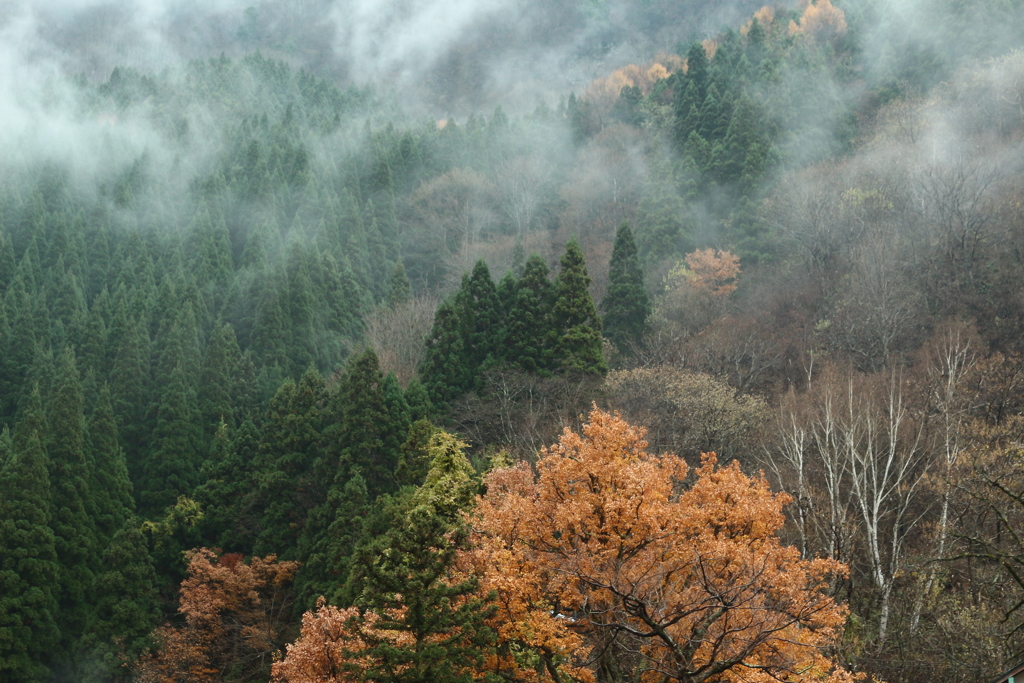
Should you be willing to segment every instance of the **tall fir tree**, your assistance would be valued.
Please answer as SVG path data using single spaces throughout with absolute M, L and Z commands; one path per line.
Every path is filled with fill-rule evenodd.
M 479 586 L 474 578 L 455 580 L 452 571 L 459 550 L 465 546 L 468 534 L 461 512 L 469 507 L 480 486 L 464 453 L 467 444 L 440 430 L 430 438 L 431 467 L 422 486 L 403 500 L 405 511 L 385 535 L 363 547 L 357 557 L 360 563 L 357 604 L 378 614 L 377 630 L 404 633 L 405 639 L 376 638 L 367 633 L 371 665 L 365 673 L 367 679 L 417 682 L 470 683 L 494 645 L 495 635 L 485 622 L 492 609 L 474 594 Z
M 517 283 L 514 301 L 509 311 L 502 348 L 503 357 L 508 364 L 530 372 L 549 372 L 552 362 L 552 314 L 553 299 L 548 266 L 540 256 L 532 255 L 526 262 L 523 275 Z
M 101 571 L 97 574 L 92 591 L 92 599 L 95 605 L 86 634 L 83 638 L 77 653 L 82 683 L 125 683 L 132 679 L 131 665 L 152 646 L 152 633 L 160 617 L 157 587 L 157 577 L 147 540 L 141 529 L 142 521 L 134 517 L 129 517 L 111 540 L 101 556 Z
M 55 536 L 50 525 L 52 498 L 49 475 L 49 461 L 42 442 L 44 423 L 38 390 L 31 393 L 22 419 L 17 426 L 13 443 L 7 430 L 0 433 L 0 450 L 10 450 L 6 465 L 0 471 L 0 676 L 6 680 L 30 683 L 48 680 L 49 672 L 46 664 L 58 646 L 60 635 L 56 622 L 58 610 L 57 596 L 60 591 L 60 571 L 57 561 Z
M 330 481 L 317 470 L 324 458 L 324 407 L 326 392 L 324 380 L 314 369 L 310 369 L 296 382 L 287 380 L 274 396 L 265 415 L 258 456 L 252 464 L 250 479 L 251 493 L 244 502 L 244 507 L 254 507 L 255 527 L 258 531 L 252 552 L 260 555 L 277 554 L 284 559 L 294 559 L 310 511 L 325 500 Z
M 610 263 L 608 288 L 602 303 L 604 335 L 621 351 L 628 352 L 630 342 L 640 342 L 647 328 L 647 319 L 651 312 L 650 300 L 643 282 L 644 278 L 631 228 L 627 222 L 618 227 Z
M 448 410 L 451 404 L 471 388 L 473 379 L 468 362 L 459 305 L 454 297 L 450 297 L 440 304 L 435 314 L 433 325 L 430 333 L 427 338 L 425 352 L 419 367 L 419 375 L 431 403 L 437 411 L 442 413 Z
M 98 398 L 88 428 L 90 450 L 92 457 L 92 477 L 90 481 L 94 510 L 94 518 L 99 548 L 105 548 L 135 512 L 135 502 L 124 453 L 119 441 L 116 422 L 112 406 L 108 387 L 104 384 L 99 391 Z
M 94 464 L 86 446 L 86 428 L 82 390 L 73 350 L 66 348 L 58 357 L 53 389 L 47 407 L 48 426 L 46 440 L 53 500 L 51 525 L 53 529 L 60 570 L 57 622 L 61 632 L 60 656 L 54 659 L 58 676 L 73 676 L 77 662 L 71 656 L 86 630 L 91 610 L 91 591 L 99 559 L 99 550 L 95 523 L 96 503 L 89 484 L 94 478 Z
M 554 350 L 556 368 L 562 371 L 598 375 L 608 372 L 602 349 L 601 322 L 588 289 L 591 281 L 580 245 L 574 236 L 566 246 L 566 250 L 560 262 L 560 270 L 554 282 L 554 304 L 552 310 L 551 346 Z

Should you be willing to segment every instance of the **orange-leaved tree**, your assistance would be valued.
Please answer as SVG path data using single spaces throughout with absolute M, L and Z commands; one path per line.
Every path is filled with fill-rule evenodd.
M 267 680 L 273 660 L 283 649 L 290 635 L 293 603 L 291 586 L 298 562 L 278 562 L 274 556 L 252 558 L 247 564 L 239 554 L 219 555 L 217 551 L 201 548 L 189 552 L 188 578 L 181 585 L 179 608 L 185 622 L 182 626 L 161 626 L 154 635 L 159 647 L 153 655 L 140 661 L 135 678 L 140 683 L 160 683 Z
M 691 280 L 698 287 L 707 290 L 716 295 L 727 295 L 736 289 L 735 279 L 740 271 L 740 264 L 739 257 L 728 251 L 719 251 L 710 248 L 698 250 L 686 255 L 685 260 L 692 274 Z
M 734 464 L 718 468 L 714 454 L 706 454 L 691 481 L 686 463 L 677 456 L 648 454 L 643 430 L 595 407 L 581 435 L 567 430 L 556 445 L 542 451 L 535 475 L 526 463 L 490 473 L 473 522 L 477 537 L 473 566 L 483 574 L 482 589 L 497 592 L 499 611 L 494 617 L 502 641 L 514 643 L 503 665 L 548 680 L 591 680 L 605 653 L 615 652 L 614 660 L 632 665 L 642 681 L 831 681 L 850 681 L 855 678 L 827 656 L 827 650 L 840 637 L 847 611 L 829 596 L 829 579 L 846 572 L 846 566 L 828 559 L 806 560 L 778 539 L 788 495 L 772 492 L 763 477 L 749 478 Z M 534 652 L 539 661 L 524 661 L 523 652 Z

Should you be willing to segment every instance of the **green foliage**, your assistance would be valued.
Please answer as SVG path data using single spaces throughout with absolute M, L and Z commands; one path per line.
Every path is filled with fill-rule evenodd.
M 382 638 L 368 642 L 377 664 L 363 673 L 367 681 L 436 681 L 470 683 L 473 666 L 479 666 L 496 636 L 484 621 L 493 611 L 476 596 L 477 579 L 450 581 L 450 572 L 459 549 L 466 543 L 467 533 L 460 512 L 468 508 L 480 486 L 464 453 L 467 444 L 440 430 L 430 438 L 431 467 L 423 485 L 398 503 L 402 513 L 385 534 L 360 550 L 358 557 L 365 558 L 360 575 L 357 604 L 378 614 L 377 628 L 407 633 L 412 643 L 399 645 Z
M 8 452 L 5 465 L 0 471 L 0 607 L 0 671 L 5 679 L 16 681 L 44 681 L 47 677 L 46 662 L 55 654 L 60 635 L 57 625 L 60 568 L 57 562 L 55 535 L 50 525 L 52 498 L 49 476 L 49 462 L 41 441 L 44 425 L 38 392 L 33 392 L 12 441 L 7 430 L 0 433 L 0 451 Z
M 555 366 L 562 370 L 587 374 L 603 375 L 608 370 L 602 353 L 601 321 L 588 289 L 591 281 L 579 243 L 574 237 L 566 246 L 566 250 L 560 262 L 560 269 L 554 284 L 554 302 L 551 315 L 552 324 L 551 331 Z
M 647 319 L 651 312 L 651 303 L 644 284 L 644 279 L 631 229 L 628 223 L 623 223 L 617 231 L 610 264 L 608 289 L 601 305 L 603 313 L 604 333 L 621 351 L 629 352 L 629 342 L 640 342 L 647 328 Z

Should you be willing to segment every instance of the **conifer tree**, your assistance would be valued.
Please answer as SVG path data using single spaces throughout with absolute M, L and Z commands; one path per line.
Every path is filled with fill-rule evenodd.
M 451 297 L 440 304 L 436 312 L 432 329 L 426 341 L 426 347 L 423 360 L 419 368 L 420 378 L 435 409 L 442 413 L 447 410 L 452 402 L 464 394 L 471 388 L 473 380 L 468 361 L 459 306 L 455 298 Z
M 49 463 L 42 441 L 43 419 L 38 390 L 31 393 L 22 419 L 17 426 L 13 445 L 8 431 L 0 432 L 0 449 L 12 452 L 0 472 L 0 635 L 0 677 L 13 681 L 46 681 L 48 671 L 45 664 L 56 649 L 61 636 L 56 623 L 58 610 L 57 595 L 60 589 L 60 570 L 57 563 L 54 534 L 50 525 L 52 498 L 49 477 Z
M 153 516 L 174 503 L 179 496 L 188 494 L 197 483 L 202 459 L 203 445 L 202 430 L 196 395 L 183 363 L 179 363 L 171 372 L 167 383 L 164 387 L 157 410 L 155 426 L 153 430 L 151 449 L 143 464 L 142 479 L 136 488 L 140 511 L 147 516 Z
M 126 682 L 131 679 L 130 666 L 151 646 L 151 634 L 160 617 L 157 588 L 157 578 L 146 538 L 141 529 L 141 520 L 130 516 L 102 554 L 101 562 L 102 570 L 96 577 L 92 592 L 95 608 L 78 652 L 83 681 L 87 683 Z
M 403 263 L 400 260 L 395 267 L 391 277 L 387 299 L 387 305 L 393 308 L 404 304 L 410 300 L 411 296 L 411 284 L 409 280 Z
M 517 284 L 515 298 L 508 315 L 502 350 L 505 361 L 511 365 L 530 372 L 545 372 L 550 369 L 552 361 L 552 344 L 551 316 L 553 301 L 551 284 L 548 278 L 549 270 L 544 260 L 539 255 L 532 255 L 526 263 L 523 274 Z
M 554 284 L 554 304 L 552 310 L 552 347 L 554 351 L 556 367 L 564 371 L 602 375 L 607 371 L 602 349 L 601 322 L 588 289 L 591 281 L 579 243 L 574 237 L 567 245 L 565 253 L 560 262 L 561 267 Z
M 475 579 L 455 579 L 452 569 L 459 550 L 466 545 L 467 532 L 460 513 L 470 505 L 479 487 L 471 466 L 464 454 L 465 444 L 441 430 L 430 439 L 431 466 L 423 486 L 393 503 L 394 523 L 384 535 L 371 540 L 359 549 L 356 603 L 369 616 L 357 633 L 365 649 L 355 654 L 363 664 L 361 674 L 366 680 L 453 683 L 470 683 L 494 645 L 495 633 L 484 623 L 493 610 L 475 595 L 479 585 Z M 288 681 L 289 660 L 274 669 Z M 400 638 L 388 637 L 388 632 L 401 634 Z
M 366 482 L 357 466 L 342 486 L 333 486 L 329 492 L 327 501 L 311 512 L 304 537 L 300 539 L 299 556 L 305 560 L 296 577 L 296 588 L 299 605 L 302 609 L 310 609 L 315 605 L 318 597 L 323 596 L 333 604 L 338 604 L 343 598 L 344 585 L 350 570 L 350 563 L 355 547 L 363 532 L 363 521 L 370 503 Z
M 119 442 L 116 422 L 112 406 L 108 387 L 104 385 L 100 388 L 98 399 L 89 424 L 89 442 L 93 466 L 90 484 L 94 507 L 94 517 L 99 548 L 105 548 L 111 541 L 114 535 L 121 530 L 128 519 L 134 514 L 135 504 L 123 450 Z
M 647 319 L 651 311 L 650 300 L 643 282 L 643 275 L 631 229 L 628 223 L 622 223 L 617 232 L 609 269 L 609 282 L 607 291 L 602 303 L 604 333 L 620 350 L 627 351 L 629 341 L 639 341 L 646 330 Z
M 649 177 L 643 190 L 637 210 L 636 241 L 641 259 L 646 263 L 653 263 L 663 258 L 683 254 L 691 250 L 691 229 L 687 216 L 687 207 L 677 188 L 670 169 L 664 164 Z M 691 136 L 691 140 L 700 136 L 694 132 Z
M 380 371 L 378 358 L 371 348 L 350 359 L 346 367 L 344 377 L 332 399 L 332 407 L 339 420 L 329 431 L 331 443 L 337 454 L 337 471 L 343 474 L 328 473 L 336 476 L 335 486 L 343 486 L 346 469 L 358 465 L 364 478 L 371 499 L 394 489 L 394 473 L 409 424 L 408 407 L 393 376 L 385 377 Z
M 243 505 L 254 507 L 258 532 L 252 551 L 260 555 L 275 553 L 286 559 L 294 557 L 310 511 L 325 500 L 331 481 L 318 469 L 324 458 L 324 418 L 325 382 L 315 369 L 310 369 L 296 382 L 289 380 L 283 384 L 273 398 L 265 416 L 258 457 L 254 463 L 250 483 L 252 492 Z
M 47 451 L 50 461 L 50 480 L 53 498 L 51 522 L 60 569 L 58 626 L 61 632 L 61 654 L 57 668 L 71 670 L 76 665 L 70 658 L 79 638 L 85 633 L 89 617 L 91 592 L 99 557 L 99 551 L 95 523 L 96 503 L 89 485 L 94 476 L 94 464 L 86 446 L 86 429 L 82 391 L 73 351 L 67 348 L 58 357 L 53 390 L 48 405 Z
M 140 318 L 130 321 L 114 358 L 110 379 L 111 401 L 118 424 L 122 443 L 133 481 L 137 483 L 141 476 L 142 455 L 148 440 L 149 424 L 146 417 L 150 394 L 149 389 L 150 356 L 148 331 Z
M 480 368 L 496 357 L 502 317 L 497 291 L 487 265 L 483 260 L 479 260 L 475 265 L 471 275 L 464 279 L 458 297 L 461 306 L 460 317 L 464 330 L 465 356 L 469 371 L 474 380 Z
M 198 383 L 198 406 L 203 424 L 204 433 L 211 437 L 222 422 L 234 426 L 234 397 L 231 392 L 235 387 L 235 379 L 238 375 L 241 354 L 233 327 L 228 322 L 222 322 L 215 327 L 206 351 Z

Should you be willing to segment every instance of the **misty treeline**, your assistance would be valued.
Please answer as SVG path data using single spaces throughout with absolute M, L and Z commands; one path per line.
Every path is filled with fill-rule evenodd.
M 346 87 L 263 54 L 195 60 L 179 71 L 146 72 L 119 66 L 105 80 L 55 79 L 36 90 L 43 134 L 5 141 L 0 210 L 0 678 L 13 681 L 268 680 L 275 654 L 299 636 L 303 612 L 357 607 L 393 618 L 414 600 L 444 613 L 446 628 L 495 627 L 494 613 L 466 608 L 476 578 L 453 569 L 467 539 L 456 521 L 472 507 L 485 473 L 515 462 L 532 463 L 595 403 L 646 427 L 651 453 L 676 453 L 695 465 L 710 450 L 793 496 L 780 534 L 800 555 L 848 564 L 828 583 L 829 596 L 849 606 L 844 635 L 826 649 L 845 668 L 891 681 L 972 681 L 991 675 L 1023 651 L 1021 400 L 1024 250 L 1020 163 L 1024 58 L 1006 32 L 1015 8 L 938 6 L 926 25 L 906 25 L 892 7 L 818 3 L 762 8 L 737 28 L 619 69 L 528 114 L 410 119 L 386 84 Z M 625 682 L 644 669 L 630 656 L 555 661 L 543 647 L 513 656 L 519 672 Z M 953 29 L 968 10 L 991 17 L 992 40 L 973 24 L 960 36 Z

